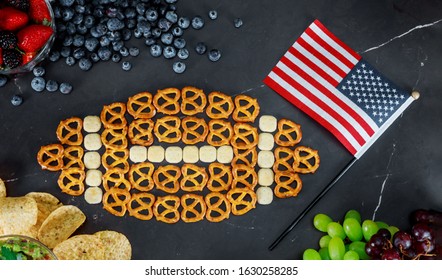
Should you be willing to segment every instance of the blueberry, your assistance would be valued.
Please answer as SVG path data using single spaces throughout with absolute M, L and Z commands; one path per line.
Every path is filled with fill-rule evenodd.
M 74 34 L 73 41 L 73 45 L 77 47 L 80 47 L 84 45 L 85 39 L 83 35 L 77 34 L 75 36 Z
M 51 51 L 49 55 L 49 59 L 51 62 L 55 62 L 59 60 L 60 58 L 60 52 L 55 50 Z
M 201 55 L 205 53 L 207 49 L 207 46 L 202 42 L 200 42 L 196 44 L 195 51 L 199 54 Z
M 214 62 L 218 61 L 221 57 L 221 52 L 217 49 L 213 49 L 209 51 L 208 56 L 209 60 L 213 62 Z
M 60 53 L 61 56 L 65 58 L 71 55 L 71 49 L 68 47 L 62 47 Z
M 86 10 L 85 6 L 81 5 L 76 5 L 74 8 L 75 12 L 77 12 L 79 14 L 84 14 L 84 13 Z
M 73 37 L 69 35 L 67 35 L 63 40 L 62 45 L 67 47 L 72 45 L 73 43 Z
M 154 8 L 150 8 L 146 11 L 145 16 L 146 14 L 146 19 L 151 22 L 153 22 L 157 20 L 158 18 L 158 13 Z
M 121 57 L 120 55 L 115 53 L 116 54 L 113 54 L 111 58 L 113 62 L 117 63 L 120 62 L 121 58 Z
M 92 67 L 92 61 L 90 59 L 86 58 L 82 58 L 79 60 L 79 64 L 78 64 L 80 69 L 84 71 L 87 71 L 91 69 Z
M 170 59 L 176 56 L 176 49 L 174 47 L 170 46 L 167 46 L 164 48 L 163 55 L 166 59 Z
M 198 30 L 204 27 L 204 21 L 201 16 L 196 16 L 192 19 L 191 23 L 192 27 L 197 30 Z
M 135 7 L 138 14 L 140 15 L 144 15 L 146 10 L 145 6 L 141 3 L 138 3 Z
M 234 24 L 235 28 L 240 28 L 243 24 L 243 23 L 242 19 L 238 18 L 235 18 L 234 20 Z
M 108 37 L 110 42 L 118 41 L 122 39 L 121 38 L 122 36 L 120 31 L 109 31 L 107 34 Z
M 217 19 L 218 15 L 217 11 L 216 10 L 212 10 L 208 12 L 210 13 L 208 14 L 210 19 L 214 20 Z
M 78 25 L 77 25 L 76 29 L 78 34 L 80 34 L 84 35 L 88 32 L 88 28 L 82 23 Z
M 90 59 L 94 62 L 96 62 L 100 61 L 100 58 L 97 53 L 94 52 L 89 55 Z
M 187 29 L 190 25 L 190 21 L 189 18 L 185 17 L 180 17 L 178 20 L 178 26 L 183 29 Z
M 74 15 L 71 21 L 73 23 L 76 25 L 78 25 L 83 22 L 84 16 L 82 14 L 78 14 L 78 13 Z
M 45 73 L 45 69 L 43 67 L 39 66 L 40 67 L 35 67 L 32 72 L 34 73 L 32 74 L 36 77 L 42 77 Z
M 156 43 L 156 40 L 152 38 L 147 38 L 145 41 L 145 45 L 148 46 L 150 46 Z
M 126 57 L 129 55 L 129 51 L 128 50 L 126 47 L 122 47 L 119 52 L 121 55 L 121 56 Z
M 129 8 L 125 9 L 124 14 L 126 18 L 130 19 L 135 18 L 136 14 L 136 9 L 132 7 L 127 7 Z
M 138 39 L 142 37 L 143 33 L 137 28 L 135 28 L 133 32 L 134 33 L 134 37 Z
M 187 59 L 189 56 L 189 51 L 185 48 L 181 48 L 183 49 L 179 49 L 177 54 L 178 58 L 182 59 L 183 60 Z
M 45 89 L 46 83 L 45 79 L 41 77 L 34 77 L 31 81 L 31 87 L 34 91 L 41 92 Z
M 46 84 L 46 90 L 50 92 L 54 92 L 57 91 L 59 86 L 57 82 L 53 80 L 48 80 Z
M 71 35 L 74 35 L 77 31 L 75 24 L 71 23 L 73 22 L 68 22 L 66 25 L 66 32 Z
M 115 31 L 120 30 L 124 28 L 124 23 L 117 18 L 110 18 L 107 22 L 107 27 L 109 31 Z
M 66 58 L 65 63 L 69 66 L 73 66 L 75 63 L 76 62 L 74 57 L 70 56 Z
M 182 28 L 181 28 L 177 26 L 173 28 L 172 31 L 173 36 L 178 37 L 182 36 L 183 35 L 183 31 Z
M 159 29 L 163 32 L 167 32 L 170 28 L 172 25 L 172 23 L 167 20 L 168 19 L 162 18 L 158 21 L 157 25 Z
M 75 0 L 59 0 L 61 6 L 68 7 L 72 6 L 74 4 Z
M 117 52 L 121 50 L 121 48 L 125 47 L 124 46 L 124 42 L 122 41 L 114 41 L 116 42 L 112 42 L 112 49 Z
M 186 64 L 183 62 L 178 61 L 173 63 L 173 71 L 178 74 L 179 74 L 183 73 L 186 69 Z
M 175 11 L 167 11 L 165 17 L 166 19 L 172 23 L 176 23 L 178 21 L 178 17 Z
M 13 95 L 11 99 L 11 102 L 13 106 L 20 106 L 23 102 L 23 98 L 19 95 Z
M 0 88 L 6 85 L 6 84 L 8 80 L 6 76 L 4 75 L 0 75 Z
M 125 24 L 127 28 L 131 29 L 135 28 L 135 27 L 137 23 L 135 19 L 131 18 L 129 19 L 125 19 Z
M 181 49 L 185 47 L 186 46 L 186 42 L 184 38 L 176 38 L 173 43 L 176 48 Z
M 151 27 L 150 23 L 146 20 L 144 19 L 137 21 L 137 27 L 142 34 L 143 32 L 143 34 L 149 31 L 150 31 Z
M 161 36 L 161 42 L 166 45 L 168 45 L 172 44 L 173 39 L 173 35 L 170 33 L 163 33 Z
M 127 41 L 130 40 L 130 39 L 132 35 L 131 30 L 129 29 L 124 29 L 121 31 L 122 39 L 123 41 Z
M 72 91 L 72 87 L 73 88 L 71 84 L 64 82 L 60 84 L 59 89 L 62 94 L 68 94 Z
M 160 37 L 162 32 L 161 31 L 159 28 L 155 28 L 153 29 L 152 30 L 152 35 L 154 38 L 158 38 Z
M 131 47 L 130 46 L 129 51 L 130 56 L 131 56 L 135 57 L 139 55 L 140 51 L 139 48 L 135 47 Z
M 122 64 L 122 68 L 124 71 L 128 71 L 131 70 L 132 66 L 130 62 L 128 61 L 124 61 Z
M 91 37 L 86 39 L 84 45 L 87 50 L 91 52 L 93 52 L 98 46 L 99 42 L 97 38 Z
M 85 50 L 82 48 L 78 48 L 74 49 L 73 53 L 73 57 L 78 60 L 81 58 L 83 58 L 86 54 Z
M 150 46 L 150 52 L 153 57 L 157 57 L 161 56 L 162 52 L 162 48 L 161 46 L 157 44 L 154 44 Z
M 109 60 L 112 54 L 111 50 L 107 47 L 102 47 L 100 48 L 99 48 L 97 53 L 101 60 L 105 61 Z
M 99 40 L 99 42 L 100 46 L 105 47 L 105 46 L 109 46 L 110 42 L 111 43 L 110 39 L 106 36 L 102 36 Z
M 165 2 L 169 4 L 173 4 L 177 2 L 177 0 L 165 0 Z
M 74 14 L 74 10 L 71 8 L 64 8 L 62 11 L 62 17 L 63 21 L 68 22 L 66 21 L 70 21 L 73 18 Z

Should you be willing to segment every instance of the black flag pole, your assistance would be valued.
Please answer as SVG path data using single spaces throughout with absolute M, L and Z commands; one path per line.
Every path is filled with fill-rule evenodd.
M 356 157 L 351 160 L 333 180 L 318 194 L 315 198 L 298 216 L 280 235 L 268 248 L 270 251 L 274 249 L 296 226 L 302 219 L 316 204 L 339 180 L 351 167 L 357 160 L 357 158 Z

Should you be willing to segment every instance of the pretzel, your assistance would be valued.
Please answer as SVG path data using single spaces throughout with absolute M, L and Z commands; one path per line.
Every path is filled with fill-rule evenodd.
M 157 197 L 157 198 L 154 204 L 153 211 L 157 221 L 165 222 L 170 224 L 178 222 L 180 218 L 180 214 L 178 210 L 180 203 L 180 198 L 176 196 L 172 195 L 168 195 L 163 197 Z
M 71 168 L 69 169 L 62 170 L 57 182 L 62 192 L 66 193 L 73 196 L 78 196 L 84 193 L 84 186 L 85 172 L 79 168 Z
M 301 126 L 290 120 L 286 119 L 280 119 L 278 122 L 277 127 L 277 131 L 274 137 L 276 145 L 287 147 L 291 146 L 294 146 L 300 142 L 302 138 L 302 135 Z
M 230 122 L 229 121 L 219 120 L 210 120 L 208 126 L 209 128 L 209 132 L 207 138 L 207 143 L 212 146 L 218 146 L 229 145 L 231 139 L 233 135 L 233 128 Z
M 180 141 L 182 134 L 180 130 L 180 125 L 181 121 L 179 117 L 175 116 L 165 116 L 165 117 L 157 119 L 157 120 L 154 127 L 154 133 L 160 142 L 172 143 L 176 143 Z
M 129 191 L 125 189 L 117 188 L 111 188 L 105 192 L 103 196 L 103 208 L 113 215 L 121 217 L 124 216 L 127 210 L 127 205 L 131 199 L 131 195 Z
M 128 160 L 129 156 L 129 151 L 126 149 L 106 149 L 102 157 L 102 163 L 103 167 L 107 170 L 112 169 L 119 169 L 122 173 L 126 173 L 128 172 L 130 167 L 129 166 Z
M 181 123 L 183 130 L 182 136 L 182 140 L 185 144 L 192 145 L 200 142 L 204 142 L 205 141 L 208 134 L 208 126 L 205 121 L 204 119 L 190 116 L 189 116 L 182 119 Z
M 62 121 L 61 120 L 57 128 L 56 133 L 57 137 L 59 140 L 61 144 L 71 145 L 73 146 L 77 145 L 81 145 L 83 140 L 82 129 L 82 123 L 83 123 L 82 119 L 81 119 L 77 117 L 72 117 Z
M 149 119 L 154 117 L 156 113 L 156 110 L 152 103 L 152 94 L 148 92 L 142 92 L 130 97 L 129 98 L 127 104 L 127 109 L 128 113 L 134 117 L 134 119 Z
M 240 164 L 238 165 L 233 165 L 232 171 L 233 179 L 231 187 L 232 189 L 237 188 L 248 188 L 252 190 L 256 187 L 258 181 L 258 177 L 253 167 L 248 166 L 246 165 Z
M 298 174 L 293 172 L 277 172 L 275 175 L 275 179 L 276 185 L 274 189 L 274 194 L 279 198 L 283 198 L 294 197 L 298 195 L 302 188 L 302 182 Z M 296 183 L 296 185 L 292 186 L 293 183 Z
M 128 175 L 129 180 L 133 188 L 143 192 L 151 191 L 154 187 L 153 175 L 154 171 L 154 164 L 147 162 L 143 162 L 141 163 L 133 164 L 130 168 Z
M 255 167 L 257 163 L 258 155 L 256 148 L 252 147 L 254 148 L 247 149 L 243 149 L 233 148 L 234 156 L 234 157 L 232 161 L 232 166 L 240 164 L 244 164 L 249 166 L 251 167 Z
M 158 112 L 163 113 L 167 115 L 174 115 L 180 112 L 180 107 L 179 100 L 181 96 L 180 90 L 176 88 L 165 88 L 167 89 L 158 90 L 156 95 L 154 95 L 153 99 L 153 103 L 155 107 Z
M 84 153 L 84 151 L 82 147 L 78 146 L 70 146 L 65 149 L 64 148 L 63 157 L 64 164 L 62 169 L 75 168 L 79 168 L 84 171 L 85 167 L 85 166 L 82 160 Z
M 304 173 L 302 174 L 309 173 L 315 173 L 315 172 L 318 168 L 320 164 L 320 158 L 318 154 L 318 151 L 304 146 L 299 146 L 295 148 L 294 153 L 294 159 L 293 168 L 295 172 Z
M 217 162 L 215 162 L 210 164 L 208 168 L 209 172 L 209 179 L 207 183 L 207 187 L 210 191 L 214 192 L 218 192 L 225 191 L 229 190 L 231 186 L 233 178 L 233 176 L 231 172 L 231 167 Z
M 181 212 L 181 220 L 187 223 L 191 223 L 196 222 L 203 220 L 206 213 L 206 205 L 204 199 L 204 197 L 200 195 L 193 194 L 187 193 L 189 194 L 184 194 L 181 198 L 181 207 L 182 205 L 183 209 Z M 197 210 L 199 206 L 200 210 Z
M 231 205 L 225 194 L 217 192 L 211 192 L 205 196 L 205 200 L 207 208 L 206 211 L 206 219 L 211 222 L 220 222 L 224 220 L 229 218 L 231 211 Z
M 208 105 L 206 111 L 207 116 L 212 119 L 228 119 L 228 118 L 232 113 L 234 109 L 234 104 L 231 97 L 220 92 L 211 92 L 208 96 Z
M 108 128 L 103 131 L 101 135 L 101 140 L 104 146 L 109 149 L 124 149 L 128 147 L 128 141 L 126 136 L 127 134 L 127 127 L 125 127 L 121 129 L 112 129 Z
M 237 95 L 234 101 L 235 105 L 235 109 L 232 116 L 235 121 L 238 122 L 254 122 L 260 111 L 260 108 L 256 98 L 250 98 L 252 97 L 245 95 Z M 246 103 L 247 104 L 242 104 L 242 103 Z
M 180 188 L 184 191 L 189 192 L 198 191 L 202 191 L 206 185 L 208 180 L 208 175 L 204 167 L 199 167 L 193 164 L 184 164 L 181 168 L 181 173 L 183 177 L 180 182 Z
M 139 193 L 133 194 L 132 193 L 130 201 L 127 204 L 127 209 L 129 213 L 129 215 L 141 220 L 148 220 L 152 219 L 153 215 L 153 208 L 152 210 L 155 200 L 155 196 L 150 193 L 143 192 Z
M 232 188 L 227 194 L 227 199 L 229 200 L 232 205 L 231 208 L 232 214 L 237 215 L 242 215 L 248 212 L 254 208 L 256 207 L 257 197 L 256 198 L 256 193 L 252 190 L 248 188 Z
M 152 133 L 154 126 L 154 121 L 150 119 L 139 119 L 132 121 L 129 126 L 128 133 L 128 134 L 131 144 L 135 145 L 148 146 L 152 145 L 154 141 L 153 133 Z
M 254 147 L 257 146 L 259 138 L 257 130 L 257 128 L 245 123 L 236 123 L 234 126 L 234 134 L 231 139 L 231 144 L 234 148 L 243 149 L 247 148 L 249 149 Z
M 273 170 L 275 173 L 278 172 L 282 172 L 286 171 L 290 172 L 294 172 L 293 168 L 293 164 L 294 158 L 293 152 L 294 151 L 289 148 L 285 147 L 278 147 L 274 150 L 275 160 L 275 161 L 273 165 Z
M 42 146 L 37 154 L 37 160 L 43 170 L 56 171 L 58 171 L 62 169 L 64 164 L 63 161 L 64 147 L 60 144 L 49 144 L 51 145 Z
M 157 170 L 154 171 L 153 177 L 155 185 L 157 189 L 162 190 L 168 193 L 174 193 L 178 192 L 180 188 L 180 184 L 179 179 L 181 176 L 181 171 L 178 166 L 170 165 L 164 166 L 159 166 Z
M 127 126 L 127 121 L 125 117 L 126 108 L 126 104 L 121 102 L 116 102 L 109 105 L 104 106 L 101 112 L 100 117 L 101 121 L 103 124 L 105 128 L 116 129 L 121 129 Z
M 184 115 L 188 115 L 190 116 L 199 113 L 203 112 L 205 107 L 207 103 L 207 99 L 205 94 L 204 94 L 203 90 L 193 87 L 189 86 L 182 88 L 181 93 L 182 100 L 181 103 L 181 111 Z
M 117 169 L 110 169 L 106 171 L 106 172 L 102 177 L 102 181 L 103 187 L 105 191 L 109 191 L 110 189 L 115 188 L 123 189 L 127 191 L 130 191 L 132 187 L 130 182 L 125 178 L 125 175 L 121 170 Z

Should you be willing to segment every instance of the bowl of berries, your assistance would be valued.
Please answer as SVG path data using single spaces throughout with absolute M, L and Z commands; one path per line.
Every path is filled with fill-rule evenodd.
M 55 27 L 53 11 L 49 0 L 2 0 L 0 4 L 0 74 L 9 75 L 29 72 L 38 64 L 47 57 L 53 44 L 55 37 Z

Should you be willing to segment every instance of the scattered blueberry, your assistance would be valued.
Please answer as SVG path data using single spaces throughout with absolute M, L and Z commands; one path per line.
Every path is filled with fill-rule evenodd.
M 0 75 L 0 87 L 1 87 L 5 86 L 8 80 L 6 76 L 4 75 Z
M 183 73 L 186 69 L 186 64 L 183 62 L 178 61 L 173 63 L 173 71 L 178 74 L 179 74 Z
M 242 19 L 238 18 L 235 18 L 234 20 L 234 24 L 235 28 L 240 28 L 243 24 L 243 23 Z
M 91 52 L 95 51 L 95 50 L 98 46 L 99 42 L 97 38 L 92 37 L 85 39 L 84 45 L 87 50 Z
M 162 48 L 160 45 L 156 44 L 155 44 L 150 46 L 150 53 L 153 57 L 157 57 L 161 56 L 162 52 Z
M 58 86 L 59 87 L 57 82 L 53 80 L 48 80 L 46 84 L 46 90 L 50 92 L 54 92 L 58 90 Z
M 174 47 L 170 46 L 167 46 L 164 48 L 163 55 L 166 59 L 170 59 L 176 56 L 176 49 Z
M 68 94 L 72 91 L 72 87 L 73 88 L 71 84 L 64 82 L 60 84 L 59 89 L 62 94 Z
M 166 19 L 165 18 L 161 18 L 158 22 L 157 24 L 159 29 L 163 32 L 167 32 L 170 28 L 172 25 L 172 23 Z
M 176 37 L 179 37 L 183 35 L 183 31 L 182 28 L 181 28 L 177 26 L 173 28 L 172 31 L 172 35 Z
M 91 53 L 90 55 L 90 59 L 94 62 L 96 62 L 100 61 L 100 58 L 97 53 Z
M 42 77 L 45 73 L 45 69 L 43 67 L 39 66 L 40 67 L 35 67 L 32 72 L 34 73 L 32 74 L 36 77 Z
M 120 62 L 121 58 L 121 57 L 120 55 L 115 53 L 114 55 L 113 53 L 111 60 L 112 58 L 112 61 L 116 63 Z
M 107 22 L 107 27 L 109 31 L 113 31 L 120 30 L 124 28 L 124 23 L 117 18 L 110 18 Z
M 172 44 L 173 40 L 173 35 L 170 33 L 163 33 L 161 36 L 161 42 L 166 45 L 168 45 Z
M 157 20 L 158 18 L 158 13 L 154 8 L 150 8 L 146 11 L 145 16 L 146 14 L 146 19 L 151 22 L 153 22 Z
M 46 83 L 45 79 L 42 77 L 34 77 L 31 81 L 31 87 L 34 91 L 41 92 L 45 89 Z
M 173 43 L 176 48 L 181 49 L 185 47 L 186 46 L 186 42 L 185 39 L 181 38 L 176 38 Z
M 204 21 L 201 16 L 196 16 L 192 19 L 191 23 L 192 27 L 196 30 L 198 30 L 204 27 Z
M 100 58 L 103 61 L 105 61 L 109 60 L 112 54 L 111 50 L 107 47 L 103 47 L 99 48 L 97 53 Z
M 70 56 L 68 57 L 67 57 L 65 61 L 66 65 L 71 66 L 73 66 L 76 62 L 74 57 Z
M 86 58 L 82 58 L 80 59 L 78 64 L 80 69 L 84 71 L 88 71 L 89 70 L 92 68 L 92 61 L 90 59 Z
M 183 60 L 187 59 L 189 56 L 189 51 L 185 48 L 181 48 L 183 49 L 179 49 L 177 54 L 178 58 L 182 59 Z
M 201 55 L 205 53 L 207 49 L 207 46 L 202 42 L 200 42 L 196 44 L 195 51 L 199 54 Z
M 129 51 L 130 56 L 131 56 L 135 57 L 139 55 L 140 51 L 139 48 L 135 47 L 131 47 L 130 46 Z
M 19 95 L 13 95 L 11 99 L 11 102 L 13 106 L 20 106 L 23 102 L 23 98 Z
M 122 68 L 124 71 L 128 71 L 131 70 L 132 66 L 130 62 L 128 61 L 124 61 L 122 64 Z
M 85 50 L 82 48 L 76 48 L 75 50 L 74 48 L 73 54 L 72 56 L 77 60 L 78 60 L 84 57 L 86 54 Z
M 187 29 L 190 25 L 190 19 L 186 17 L 180 17 L 178 20 L 178 26 L 183 29 Z
M 58 0 L 60 1 L 60 5 L 65 7 L 69 7 L 73 5 L 75 1 L 76 0 Z
M 68 47 L 62 47 L 60 53 L 61 56 L 65 58 L 70 56 L 71 54 L 71 49 Z
M 60 56 L 60 52 L 58 51 L 51 51 L 49 55 L 49 59 L 51 62 L 55 62 L 59 60 L 61 55 Z
M 213 49 L 209 51 L 208 56 L 209 60 L 213 62 L 214 62 L 218 61 L 221 57 L 221 52 L 217 49 Z
M 213 20 L 217 19 L 218 15 L 217 11 L 216 10 L 213 10 L 209 11 L 209 18 Z
M 172 23 L 176 23 L 178 20 L 178 16 L 175 11 L 170 10 L 166 12 L 165 18 Z
M 148 46 L 150 46 L 156 43 L 156 40 L 152 38 L 147 38 L 145 41 L 145 45 Z
M 127 48 L 128 47 L 122 47 L 119 52 L 121 56 L 125 57 L 129 56 L 129 52 Z
M 124 42 L 122 41 L 116 41 L 112 42 L 112 49 L 116 52 L 120 51 L 124 46 Z

